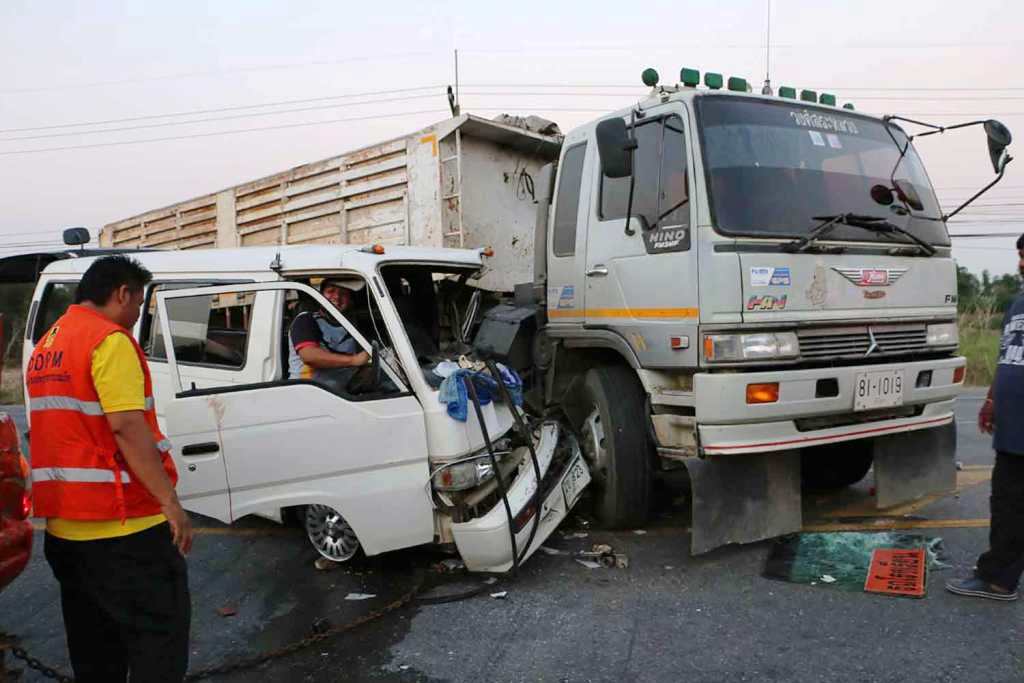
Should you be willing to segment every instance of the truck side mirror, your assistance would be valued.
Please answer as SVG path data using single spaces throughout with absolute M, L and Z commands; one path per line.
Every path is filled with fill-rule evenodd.
M 72 246 L 84 245 L 90 242 L 91 237 L 88 229 L 81 227 L 67 228 L 63 232 L 63 241 L 65 245 Z
M 1006 126 L 997 120 L 987 120 L 984 124 L 984 129 L 988 138 L 988 147 L 995 174 L 1000 174 L 1007 162 L 1006 149 L 1012 141 L 1012 135 Z
M 596 130 L 597 143 L 602 173 L 608 178 L 623 178 L 632 175 L 632 151 L 637 148 L 637 143 L 629 137 L 625 120 L 617 117 L 600 121 L 597 125 Z

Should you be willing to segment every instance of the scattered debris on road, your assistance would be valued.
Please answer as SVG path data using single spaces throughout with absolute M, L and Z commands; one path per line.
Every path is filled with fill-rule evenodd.
M 236 616 L 238 611 L 236 607 L 227 605 L 217 608 L 217 613 L 222 617 L 229 617 Z
M 358 601 L 370 599 L 377 597 L 373 594 L 361 593 L 353 592 L 346 595 L 345 600 L 354 601 Z
M 509 593 L 506 591 L 499 591 L 501 592 L 490 593 L 490 597 L 494 599 L 505 599 Z
M 765 578 L 801 584 L 831 586 L 847 591 L 864 592 L 871 573 L 878 576 L 878 586 L 896 585 L 904 577 L 899 573 L 890 575 L 887 571 L 891 564 L 873 571 L 872 558 L 878 550 L 885 550 L 898 555 L 904 551 L 919 551 L 923 559 L 921 573 L 928 568 L 943 569 L 948 567 L 941 558 L 943 550 L 941 538 L 896 532 L 831 532 L 827 533 L 807 533 L 791 535 L 776 541 L 768 557 L 762 574 Z M 914 596 L 914 586 L 899 584 L 903 591 L 871 591 Z M 905 562 L 896 569 L 909 571 L 910 565 Z M 922 573 L 921 592 L 919 597 L 923 597 L 923 577 Z

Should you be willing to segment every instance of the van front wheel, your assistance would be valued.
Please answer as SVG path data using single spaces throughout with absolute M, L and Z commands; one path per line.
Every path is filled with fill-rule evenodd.
M 608 366 L 588 369 L 581 385 L 579 399 L 583 421 L 578 425 L 583 453 L 591 469 L 595 511 L 600 520 L 609 528 L 637 528 L 645 523 L 649 513 L 651 490 L 653 452 L 644 421 L 650 418 L 645 413 L 643 391 L 631 369 L 620 366 Z
M 311 543 L 320 555 L 335 562 L 346 562 L 356 555 L 360 548 L 360 544 L 352 528 L 344 518 L 334 509 L 325 505 L 317 504 L 306 506 L 303 517 L 305 530 Z

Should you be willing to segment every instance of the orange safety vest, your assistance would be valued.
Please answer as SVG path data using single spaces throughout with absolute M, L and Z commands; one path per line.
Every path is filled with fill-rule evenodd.
M 34 349 L 25 374 L 31 423 L 30 446 L 35 516 L 82 520 L 115 520 L 153 515 L 161 511 L 160 504 L 136 478 L 119 451 L 114 435 L 104 414 L 92 379 L 91 366 L 93 352 L 108 335 L 120 333 L 128 336 L 137 352 L 144 376 L 145 417 L 161 455 L 163 466 L 173 485 L 177 482 L 177 472 L 170 454 L 170 443 L 159 430 L 154 404 L 150 372 L 143 351 L 129 331 L 93 310 L 79 305 L 73 305 L 48 331 Z

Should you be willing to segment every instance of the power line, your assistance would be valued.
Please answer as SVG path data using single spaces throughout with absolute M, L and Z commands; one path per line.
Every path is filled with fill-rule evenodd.
M 6 138 L 0 138 L 0 142 L 54 138 L 128 131 L 215 122 L 285 114 L 343 108 L 369 104 L 378 104 L 436 97 L 439 93 L 429 93 L 420 95 L 410 95 L 399 97 L 372 100 L 305 107 L 266 112 L 260 112 L 208 118 L 137 125 L 86 131 L 76 131 L 60 133 L 52 133 Z
M 429 114 L 448 113 L 445 109 L 424 110 L 334 119 L 319 121 L 288 124 L 222 131 L 136 140 L 109 142 L 23 150 L 0 151 L 0 156 L 37 153 L 140 144 L 168 141 L 212 137 L 226 135 L 304 127 L 349 122 Z
M 444 85 L 436 85 L 382 90 L 334 95 L 311 98 L 273 101 L 264 103 L 205 109 L 183 111 L 76 123 L 55 124 L 43 126 L 16 128 L 0 129 L 0 133 L 7 133 L 57 129 L 73 127 L 82 127 L 120 123 L 125 123 L 137 121 L 226 112 L 296 104 L 305 104 L 315 102 L 362 97 L 371 97 L 381 95 L 389 95 L 405 92 L 415 92 L 434 89 L 443 90 Z
M 439 51 L 422 51 L 415 52 L 355 57 L 332 60 L 319 60 L 300 63 L 268 65 L 258 65 L 206 71 L 106 81 L 99 81 L 76 84 L 66 84 L 27 88 L 1 89 L 0 94 L 18 94 L 77 89 L 85 89 L 115 85 L 123 85 L 218 76 L 239 73 L 252 73 L 264 71 L 283 70 L 316 66 L 328 66 L 349 63 L 390 61 L 439 54 Z

